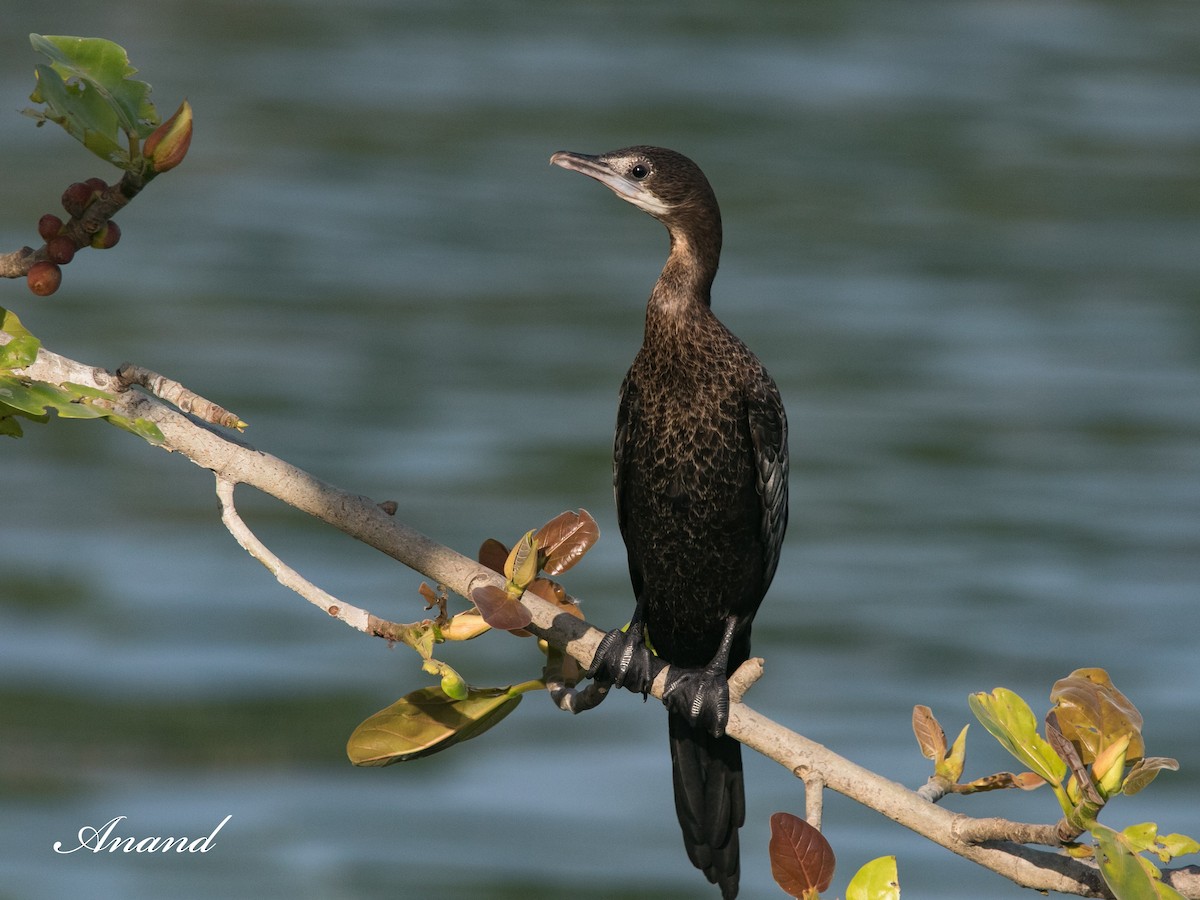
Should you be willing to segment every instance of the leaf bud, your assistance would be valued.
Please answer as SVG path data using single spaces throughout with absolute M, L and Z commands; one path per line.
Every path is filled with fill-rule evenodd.
M 1124 778 L 1127 752 L 1130 745 L 1131 735 L 1126 734 L 1100 752 L 1093 763 L 1093 774 L 1102 795 L 1107 798 L 1119 792 Z
M 148 160 L 153 171 L 158 174 L 168 171 L 182 162 L 188 151 L 192 136 L 193 120 L 191 106 L 185 99 L 175 114 L 146 138 L 143 147 L 143 156 Z

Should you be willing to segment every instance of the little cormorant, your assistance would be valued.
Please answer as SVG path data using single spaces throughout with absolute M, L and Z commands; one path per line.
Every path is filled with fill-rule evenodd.
M 756 356 L 714 316 L 710 307 L 710 289 L 718 266 L 722 237 L 720 212 L 713 190 L 700 168 L 681 154 L 663 148 L 636 146 L 595 156 L 561 151 L 550 157 L 553 164 L 588 175 L 663 223 L 670 235 L 670 254 L 647 304 L 644 341 L 621 387 L 614 447 L 614 484 L 619 525 L 626 547 L 636 606 L 629 628 L 605 635 L 589 675 L 646 694 L 652 679 L 651 651 L 672 665 L 666 692 L 676 808 L 689 858 L 729 900 L 737 895 L 739 870 L 738 832 L 745 810 L 740 744 L 723 733 L 728 720 L 728 676 L 749 657 L 751 622 L 775 573 L 787 520 L 787 422 L 778 389 Z

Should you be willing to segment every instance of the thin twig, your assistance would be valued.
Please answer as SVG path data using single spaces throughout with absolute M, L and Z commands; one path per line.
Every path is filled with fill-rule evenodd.
M 276 556 L 248 527 L 237 512 L 234 500 L 235 483 L 218 475 L 216 479 L 216 493 L 221 507 L 221 521 L 242 548 L 271 572 L 279 583 L 325 611 L 326 613 L 360 632 L 373 633 L 370 626 L 371 615 L 367 611 L 343 602 L 310 582 Z
M 794 773 L 802 779 L 805 786 L 805 820 L 819 831 L 822 825 L 825 780 L 819 772 L 811 771 Z
M 122 391 L 135 384 L 139 385 L 155 396 L 172 404 L 184 412 L 194 415 L 206 422 L 241 431 L 248 426 L 237 415 L 195 393 L 180 383 L 148 369 L 125 362 L 115 372 Z

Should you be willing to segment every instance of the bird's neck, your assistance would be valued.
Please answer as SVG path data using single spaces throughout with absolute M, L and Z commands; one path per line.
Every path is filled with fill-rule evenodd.
M 687 325 L 701 320 L 710 316 L 711 288 L 719 262 L 721 243 L 720 222 L 707 228 L 683 230 L 668 226 L 671 242 L 669 255 L 649 300 L 647 311 L 647 327 L 667 327 L 673 330 L 686 329 Z

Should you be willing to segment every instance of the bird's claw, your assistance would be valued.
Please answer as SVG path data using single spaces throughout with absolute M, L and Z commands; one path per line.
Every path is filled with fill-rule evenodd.
M 609 631 L 600 642 L 587 675 L 595 680 L 612 684 L 645 695 L 649 693 L 654 674 L 651 662 L 651 655 L 640 629 L 630 627 L 627 631 L 619 629 Z
M 726 676 L 721 672 L 707 668 L 677 669 L 673 666 L 663 693 L 663 703 L 672 711 L 684 717 L 694 726 L 700 727 L 719 738 L 723 736 L 729 719 L 729 688 Z

